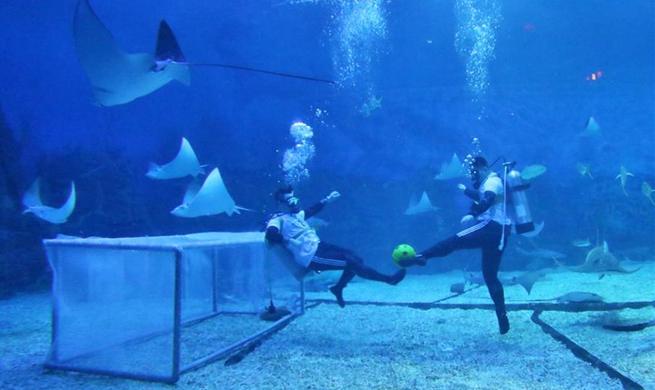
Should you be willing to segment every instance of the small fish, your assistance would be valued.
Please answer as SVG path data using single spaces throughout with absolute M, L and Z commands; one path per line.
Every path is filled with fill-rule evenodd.
M 536 258 L 551 259 L 556 258 L 554 259 L 564 258 L 567 256 L 562 253 L 556 251 L 545 249 L 537 249 L 532 251 L 523 249 L 518 246 L 516 249 L 518 253 L 522 254 L 522 255 Z
M 582 248 L 591 246 L 591 243 L 589 239 L 573 239 L 571 243 L 572 246 Z
M 622 189 L 625 195 L 628 196 L 625 187 L 627 180 L 628 176 L 634 176 L 633 174 L 627 171 L 624 165 L 621 165 L 620 173 L 617 175 L 615 179 L 620 179 Z M 643 185 L 642 188 L 643 190 Z
M 381 103 L 382 101 L 382 97 L 378 98 L 374 97 L 376 96 L 371 96 L 370 100 L 362 105 L 360 111 L 365 117 L 369 117 L 373 111 L 377 109 L 382 107 Z
M 591 171 L 591 164 L 583 164 L 579 162 L 578 162 L 576 166 L 579 173 L 583 176 L 589 176 L 592 180 L 593 178 Z
M 601 129 L 599 125 L 596 120 L 592 117 L 589 117 L 587 121 L 585 123 L 585 127 L 584 131 L 579 135 L 581 136 L 595 136 L 600 134 Z
M 641 191 L 644 196 L 649 199 L 651 203 L 655 205 L 655 201 L 653 200 L 652 193 L 655 192 L 648 183 L 644 181 L 641 187 Z
M 523 169 L 520 174 L 522 179 L 526 181 L 532 180 L 533 179 L 541 175 L 546 172 L 547 168 L 546 167 L 542 165 L 537 164 L 535 165 L 531 165 Z
M 459 294 L 463 293 L 465 290 L 465 283 L 455 283 L 450 286 L 450 292 L 454 293 Z

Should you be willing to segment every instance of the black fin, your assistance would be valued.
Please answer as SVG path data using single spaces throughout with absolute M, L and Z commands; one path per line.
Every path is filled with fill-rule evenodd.
M 186 60 L 171 29 L 165 20 L 161 20 L 159 27 L 155 55 L 155 60 L 158 61 L 172 60 L 173 62 L 186 63 Z

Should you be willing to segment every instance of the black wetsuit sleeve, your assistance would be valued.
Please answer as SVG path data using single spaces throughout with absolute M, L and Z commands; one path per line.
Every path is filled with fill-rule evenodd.
M 480 200 L 480 196 L 479 191 L 472 189 L 467 188 L 464 190 L 464 194 L 470 198 L 477 202 L 478 201 Z
M 469 214 L 475 217 L 485 212 L 492 206 L 495 199 L 497 195 L 492 191 L 485 191 L 482 198 L 478 202 L 473 204 L 471 207 Z
M 267 228 L 265 236 L 268 241 L 275 244 L 277 243 L 281 243 L 283 241 L 283 237 L 278 228 L 274 226 L 271 226 Z
M 321 202 L 319 202 L 315 204 L 304 210 L 305 212 L 305 219 L 308 219 L 315 215 L 319 212 L 325 207 L 325 203 Z

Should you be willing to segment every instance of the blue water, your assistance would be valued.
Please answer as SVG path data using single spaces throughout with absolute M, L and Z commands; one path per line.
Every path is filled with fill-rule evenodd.
M 256 230 L 276 206 L 269 195 L 284 182 L 283 154 L 295 144 L 288 128 L 299 120 L 313 127 L 314 156 L 304 164 L 309 176 L 295 185 L 306 206 L 337 189 L 343 196 L 321 215 L 331 223 L 319 233 L 323 239 L 354 249 L 377 268 L 391 270 L 390 252 L 399 242 L 421 249 L 456 231 L 468 205 L 456 189 L 457 181 L 433 181 L 441 166 L 456 152 L 462 158 L 472 151 L 472 137 L 479 137 L 482 153 L 491 161 L 502 155 L 521 168 L 535 163 L 547 166 L 547 172 L 534 181 L 529 195 L 535 221 L 545 221 L 545 230 L 533 241 L 539 247 L 569 253 L 576 264 L 571 239 L 605 240 L 622 259 L 639 248 L 653 256 L 655 207 L 640 191 L 644 181 L 655 187 L 654 97 L 654 6 L 651 0 L 613 1 L 472 1 L 249 1 L 89 1 L 125 52 L 153 52 L 158 20 L 167 19 L 189 61 L 223 63 L 334 80 L 335 85 L 220 68 L 192 68 L 189 88 L 174 81 L 151 94 L 124 105 L 104 108 L 93 105 L 90 85 L 78 61 L 71 31 L 76 1 L 38 2 L 7 0 L 0 2 L 0 103 L 6 124 L 2 124 L 1 282 L 10 291 L 48 284 L 48 266 L 39 241 L 60 234 L 110 237 L 177 234 L 214 230 L 237 231 Z M 168 213 L 180 203 L 189 180 L 153 181 L 145 176 L 150 160 L 162 164 L 175 156 L 182 136 L 190 141 L 202 164 L 219 168 L 228 190 L 237 204 L 255 211 L 183 220 Z M 64 203 L 71 180 L 76 182 L 78 202 L 67 224 L 53 225 L 21 212 L 20 197 L 39 175 L 43 179 L 44 203 L 56 205 Z M 416 216 L 403 216 L 411 197 L 426 190 L 439 212 Z M 422 273 L 479 265 L 477 255 L 457 254 Z M 512 237 L 502 269 L 524 268 L 526 259 L 516 255 L 511 245 L 534 249 L 524 238 Z M 602 133 L 591 137 L 580 136 L 590 116 L 598 122 Z M 361 107 L 373 97 L 382 98 L 381 107 L 364 116 Z M 616 177 L 622 164 L 631 174 L 624 194 Z M 575 168 L 578 162 L 591 164 L 594 180 L 581 176 Z M 602 76 L 586 81 L 599 71 Z

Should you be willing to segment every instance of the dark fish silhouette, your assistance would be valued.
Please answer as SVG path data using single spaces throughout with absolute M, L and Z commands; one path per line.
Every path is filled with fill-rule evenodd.
M 599 295 L 594 293 L 584 292 L 570 292 L 559 297 L 555 299 L 557 303 L 579 303 L 600 302 L 604 302 L 604 299 Z
M 603 328 L 616 331 L 628 331 L 626 332 L 638 331 L 642 330 L 648 327 L 655 326 L 655 320 L 653 320 L 648 322 L 631 325 L 603 325 Z

